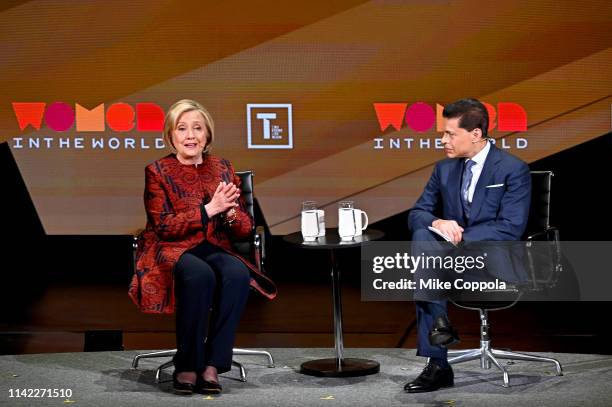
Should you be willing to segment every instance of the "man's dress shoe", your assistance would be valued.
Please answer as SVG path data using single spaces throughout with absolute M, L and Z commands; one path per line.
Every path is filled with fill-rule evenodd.
M 430 362 L 425 367 L 421 374 L 414 380 L 408 383 L 404 386 L 404 390 L 409 393 L 431 392 L 445 387 L 450 387 L 454 385 L 454 375 L 451 367 L 443 368 L 434 363 Z
M 434 322 L 432 330 L 429 334 L 429 341 L 431 345 L 438 346 L 448 346 L 453 344 L 459 342 L 459 338 L 457 332 L 453 327 L 445 316 L 439 316 Z

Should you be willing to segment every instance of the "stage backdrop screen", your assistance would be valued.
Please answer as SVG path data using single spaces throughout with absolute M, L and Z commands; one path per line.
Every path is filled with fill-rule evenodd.
M 352 199 L 374 222 L 409 209 L 420 194 L 435 162 L 444 157 L 439 140 L 441 106 L 462 97 L 476 97 L 486 102 L 492 117 L 490 132 L 498 145 L 529 163 L 610 132 L 612 88 L 612 1 L 388 1 L 313 0 L 306 2 L 232 1 L 97 1 L 35 0 L 9 2 L 0 6 L 0 78 L 1 84 L 0 135 L 9 145 L 48 234 L 131 234 L 144 226 L 144 166 L 170 152 L 163 144 L 161 128 L 164 113 L 175 100 L 191 97 L 208 107 L 217 125 L 213 153 L 231 160 L 237 170 L 254 169 L 256 195 L 273 234 L 298 230 L 301 201 L 314 200 L 326 210 L 328 226 L 335 226 L 338 200 Z

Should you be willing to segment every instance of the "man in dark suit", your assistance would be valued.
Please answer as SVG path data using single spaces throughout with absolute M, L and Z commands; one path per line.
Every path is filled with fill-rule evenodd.
M 443 112 L 444 130 L 442 141 L 447 158 L 437 163 L 423 193 L 409 213 L 408 225 L 412 234 L 413 252 L 418 244 L 435 245 L 440 239 L 427 228 L 431 226 L 438 229 L 455 243 L 463 242 L 520 240 L 525 230 L 528 218 L 531 190 L 531 180 L 528 165 L 516 157 L 496 147 L 487 137 L 489 118 L 485 106 L 476 99 L 462 99 L 445 107 Z M 446 346 L 459 340 L 447 317 L 447 303 L 446 299 L 420 300 L 415 292 L 417 314 L 418 344 L 417 355 L 429 358 L 426 367 L 418 377 L 404 386 L 405 391 L 412 393 L 433 391 L 443 387 L 451 387 L 454 382 L 453 371 L 448 363 Z M 503 267 L 499 270 L 487 270 L 507 282 L 524 281 L 521 268 Z

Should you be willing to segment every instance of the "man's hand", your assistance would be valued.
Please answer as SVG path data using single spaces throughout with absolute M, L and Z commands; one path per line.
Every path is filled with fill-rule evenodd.
M 462 232 L 465 230 L 460 226 L 459 226 L 457 222 L 453 220 L 448 220 L 438 219 L 432 222 L 432 227 L 433 227 L 439 230 L 444 234 L 451 238 L 452 242 L 455 244 L 459 243 L 462 239 Z
M 240 192 L 236 186 L 232 183 L 227 184 L 224 182 L 220 182 L 211 200 L 205 207 L 208 216 L 211 217 L 228 210 L 240 205 L 236 202 L 240 195 Z

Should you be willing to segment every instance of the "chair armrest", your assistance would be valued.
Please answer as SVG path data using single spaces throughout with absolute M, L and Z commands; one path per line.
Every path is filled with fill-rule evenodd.
M 265 260 L 266 255 L 265 248 L 265 230 L 263 226 L 257 226 L 255 230 L 255 245 L 259 248 L 262 260 L 262 261 Z
M 551 240 L 558 241 L 559 239 L 559 229 L 555 227 L 549 227 L 533 234 L 529 235 L 526 239 L 527 241 L 531 241 L 539 239 L 542 237 L 547 237 L 546 241 L 547 240 Z M 552 233 L 552 239 L 548 238 Z
M 255 252 L 254 255 L 255 255 L 256 265 L 262 273 L 263 272 L 263 268 L 265 257 L 265 232 L 263 226 L 256 227 L 253 239 L 253 244 Z
M 531 269 L 532 279 L 532 290 L 540 290 L 545 287 L 550 288 L 555 286 L 563 270 L 562 261 L 561 244 L 559 234 L 559 229 L 555 227 L 550 227 L 535 233 L 527 237 L 527 254 L 529 261 L 529 268 Z M 549 277 L 544 281 L 537 281 L 535 274 L 535 269 L 532 256 L 530 250 L 532 242 L 540 241 L 551 242 L 554 246 L 553 268 Z
M 133 273 L 136 273 L 136 255 L 138 248 L 138 244 L 141 233 L 141 232 L 136 233 L 138 234 L 133 234 L 132 237 L 132 259 Z

